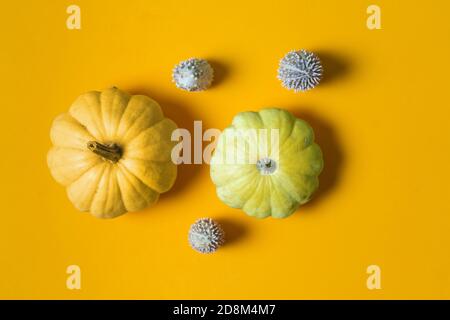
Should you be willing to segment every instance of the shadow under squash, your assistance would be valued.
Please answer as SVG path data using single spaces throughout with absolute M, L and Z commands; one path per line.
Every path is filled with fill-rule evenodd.
M 221 226 L 225 233 L 225 242 L 224 246 L 232 245 L 234 243 L 238 242 L 244 238 L 248 234 L 248 230 L 247 229 L 244 225 L 239 223 L 234 220 L 233 220 L 226 218 L 219 218 L 215 220 L 221 225 Z
M 229 72 L 229 68 L 227 65 L 220 61 L 213 59 L 207 59 L 214 71 L 214 76 L 212 84 L 211 88 L 215 88 L 214 87 L 221 84 L 228 76 Z
M 322 50 L 322 51 L 318 50 L 317 54 L 321 61 L 323 68 L 323 77 L 321 81 L 320 85 L 325 85 L 332 81 L 336 79 L 344 78 L 344 77 L 348 76 L 351 71 L 352 67 L 348 59 L 338 54 Z

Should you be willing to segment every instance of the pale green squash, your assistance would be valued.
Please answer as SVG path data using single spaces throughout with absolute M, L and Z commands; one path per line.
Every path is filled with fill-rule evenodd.
M 231 126 L 224 130 L 218 140 L 216 149 L 211 159 L 211 177 L 216 187 L 217 195 L 224 203 L 233 208 L 240 208 L 249 215 L 259 218 L 264 218 L 270 216 L 277 218 L 285 218 L 295 212 L 299 206 L 309 201 L 319 184 L 318 176 L 323 169 L 323 159 L 321 149 L 314 141 L 314 134 L 312 128 L 304 121 L 293 116 L 289 111 L 273 108 L 253 112 L 242 112 L 235 116 Z M 258 136 L 253 134 L 242 134 L 248 132 L 254 132 L 254 129 L 267 129 L 268 143 L 262 143 Z M 271 137 L 270 129 L 278 129 L 278 139 Z M 234 135 L 240 136 L 240 140 L 229 139 Z

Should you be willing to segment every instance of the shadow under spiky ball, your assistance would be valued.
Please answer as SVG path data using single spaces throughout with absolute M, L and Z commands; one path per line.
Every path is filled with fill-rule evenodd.
M 210 87 L 213 80 L 213 69 L 207 61 L 203 59 L 192 58 L 181 62 L 173 68 L 173 73 L 172 75 L 173 81 L 178 88 L 189 91 L 200 91 L 205 90 Z
M 320 59 L 314 53 L 303 50 L 298 51 L 292 51 L 286 54 L 280 61 L 278 72 L 278 78 L 282 83 L 285 88 L 296 91 L 306 91 L 311 89 L 318 85 L 322 77 L 323 69 Z
M 192 248 L 199 252 L 204 253 L 210 253 L 214 252 L 223 244 L 225 239 L 223 230 L 218 223 L 213 220 L 209 218 L 203 218 L 198 220 L 190 227 L 189 234 L 189 242 Z

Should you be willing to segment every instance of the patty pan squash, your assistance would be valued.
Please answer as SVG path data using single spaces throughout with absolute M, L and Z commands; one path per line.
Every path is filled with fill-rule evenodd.
M 218 140 L 217 145 L 211 160 L 210 174 L 218 196 L 224 203 L 233 208 L 239 208 L 249 215 L 259 218 L 271 216 L 275 218 L 284 218 L 289 216 L 297 210 L 299 206 L 307 202 L 318 187 L 319 182 L 318 177 L 323 167 L 323 159 L 321 149 L 314 141 L 314 134 L 312 128 L 304 121 L 293 116 L 290 112 L 275 108 L 270 108 L 255 112 L 243 112 L 236 115 L 233 120 L 231 125 L 223 131 Z M 260 144 L 259 135 L 242 133 L 256 129 L 260 132 L 267 132 L 267 143 Z M 277 139 L 271 138 L 272 129 L 277 129 Z M 236 137 L 240 139 L 241 145 L 234 140 L 229 137 Z M 254 153 L 254 162 L 251 161 L 250 150 Z M 230 154 L 233 161 L 225 161 Z
M 174 184 L 177 173 L 176 165 L 171 161 L 171 151 L 174 145 L 171 139 L 172 131 L 176 129 L 176 125 L 172 120 L 165 118 L 161 109 L 157 102 L 143 95 L 130 95 L 116 88 L 110 88 L 100 92 L 92 91 L 79 96 L 70 108 L 68 113 L 61 114 L 53 122 L 50 134 L 53 145 L 47 156 L 48 167 L 55 180 L 67 188 L 67 194 L 74 206 L 81 211 L 89 211 L 98 218 L 113 218 L 130 211 L 137 211 L 157 202 L 160 193 L 168 191 Z

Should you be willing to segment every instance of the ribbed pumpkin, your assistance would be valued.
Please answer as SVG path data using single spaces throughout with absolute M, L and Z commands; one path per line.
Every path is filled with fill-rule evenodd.
M 211 160 L 211 177 L 216 187 L 217 195 L 223 202 L 231 207 L 244 210 L 248 215 L 260 218 L 271 216 L 277 218 L 285 218 L 292 214 L 300 205 L 305 203 L 309 200 L 319 184 L 318 177 L 323 167 L 323 161 L 321 149 L 314 141 L 314 134 L 312 128 L 304 121 L 295 117 L 287 111 L 275 108 L 270 108 L 255 112 L 242 112 L 235 116 L 231 125 L 223 131 L 218 140 L 216 149 Z M 261 130 L 266 130 L 268 136 L 267 143 L 260 144 L 258 135 L 244 134 L 249 130 Z M 272 148 L 272 142 L 269 135 L 272 129 L 276 129 L 278 133 L 277 148 Z M 253 146 L 255 163 L 251 162 L 249 153 Z M 226 160 L 235 157 L 235 163 Z M 238 137 L 239 142 L 229 137 Z
M 172 131 L 176 129 L 176 123 L 165 117 L 158 103 L 148 97 L 141 95 L 130 95 L 116 88 L 100 91 L 92 91 L 79 96 L 70 108 L 68 113 L 61 114 L 53 122 L 50 135 L 53 146 L 48 153 L 47 160 L 50 171 L 55 180 L 67 188 L 68 197 L 79 211 L 89 211 L 98 218 L 113 218 L 130 211 L 137 211 L 157 202 L 160 193 L 168 191 L 175 182 L 177 171 L 176 165 L 171 161 L 171 151 L 174 145 L 171 139 Z

